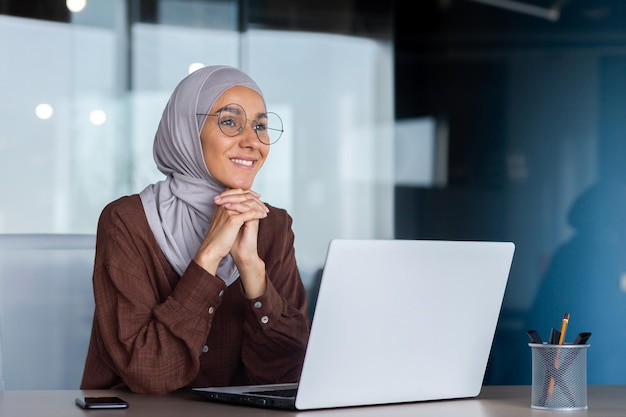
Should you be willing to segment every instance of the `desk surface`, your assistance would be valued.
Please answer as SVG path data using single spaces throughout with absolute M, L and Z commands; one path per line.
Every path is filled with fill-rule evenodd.
M 261 409 L 243 406 L 218 404 L 207 401 L 194 394 L 189 392 L 160 396 L 133 394 L 126 392 L 99 390 L 82 391 L 78 390 L 46 391 L 8 391 L 0 392 L 0 417 L 135 417 L 142 416 L 156 417 L 187 416 L 218 417 L 222 416 L 237 417 L 289 417 L 293 416 L 310 417 L 418 417 L 422 416 L 435 417 L 488 417 L 503 416 L 507 417 L 556 415 L 569 417 L 580 416 L 592 417 L 597 416 L 609 417 L 626 415 L 626 385 L 589 385 L 588 390 L 588 409 L 577 411 L 555 411 L 535 410 L 530 407 L 530 386 L 484 386 L 478 398 L 381 406 L 363 407 L 295 412 Z M 82 410 L 73 403 L 76 396 L 98 396 L 117 395 L 127 400 L 130 404 L 129 408 L 124 410 Z

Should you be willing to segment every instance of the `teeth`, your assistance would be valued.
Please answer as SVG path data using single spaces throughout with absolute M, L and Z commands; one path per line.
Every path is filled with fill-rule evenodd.
M 253 162 L 251 161 L 244 160 L 240 159 L 231 159 L 234 163 L 243 165 L 248 166 L 252 166 Z

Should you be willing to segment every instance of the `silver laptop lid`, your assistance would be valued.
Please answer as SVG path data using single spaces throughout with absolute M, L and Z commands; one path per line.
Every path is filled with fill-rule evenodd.
M 480 392 L 514 252 L 514 244 L 510 242 L 488 242 L 413 240 L 333 240 L 329 247 L 295 406 L 302 410 L 310 409 L 474 397 Z

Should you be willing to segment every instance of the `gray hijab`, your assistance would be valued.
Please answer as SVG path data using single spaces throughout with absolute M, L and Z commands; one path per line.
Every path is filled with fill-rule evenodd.
M 165 108 L 155 136 L 153 152 L 158 169 L 167 176 L 164 180 L 150 185 L 139 193 L 149 225 L 161 249 L 175 270 L 182 275 L 195 255 L 209 228 L 215 206 L 212 199 L 227 188 L 210 175 L 210 167 L 206 166 L 199 136 L 207 116 L 196 116 L 197 113 L 207 114 L 220 95 L 233 86 L 243 86 L 251 89 L 262 95 L 260 88 L 250 77 L 238 69 L 230 66 L 212 66 L 202 68 L 190 74 L 180 82 L 173 92 Z M 239 274 L 232 258 L 229 254 L 218 264 L 217 275 L 228 285 L 232 284 Z

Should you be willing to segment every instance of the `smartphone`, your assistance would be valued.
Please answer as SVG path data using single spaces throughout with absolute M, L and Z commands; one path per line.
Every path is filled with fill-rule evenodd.
M 77 405 L 82 408 L 89 409 L 110 409 L 127 408 L 129 404 L 124 400 L 118 397 L 78 397 L 75 401 Z

